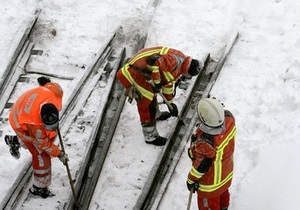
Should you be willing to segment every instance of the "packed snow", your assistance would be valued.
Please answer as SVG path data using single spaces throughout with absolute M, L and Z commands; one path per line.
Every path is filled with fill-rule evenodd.
M 231 189 L 231 210 L 297 209 L 300 196 L 300 171 L 297 167 L 300 163 L 297 137 L 300 133 L 300 98 L 299 94 L 300 84 L 300 2 L 296 0 L 192 0 L 188 1 L 176 0 L 160 0 L 155 8 L 151 7 L 155 1 L 81 0 L 52 1 L 32 0 L 5 0 L 0 2 L 0 59 L 0 76 L 4 72 L 27 25 L 38 7 L 41 11 L 33 36 L 36 49 L 44 50 L 44 54 L 29 61 L 27 68 L 36 71 L 52 72 L 69 77 L 79 78 L 107 39 L 121 24 L 126 33 L 130 34 L 133 30 L 148 33 L 146 47 L 162 45 L 178 49 L 187 54 L 202 61 L 209 52 L 214 60 L 218 60 L 230 35 L 236 31 L 239 31 L 239 38 L 225 64 L 210 94 L 220 99 L 236 117 L 237 131 L 235 157 L 235 172 Z M 136 106 L 126 103 L 91 204 L 90 209 L 132 209 L 137 199 L 153 163 L 163 148 L 144 144 Z M 186 187 L 186 179 L 191 163 L 186 153 L 187 144 L 160 205 L 157 209 L 186 209 L 189 193 Z M 1 140 L 0 146 L 1 169 L 0 174 L 0 203 L 9 190 L 23 165 L 31 161 L 29 152 L 21 149 L 21 158 L 17 160 L 10 156 L 7 145 Z M 50 189 L 59 195 L 61 184 L 68 185 L 67 174 L 64 167 L 58 160 L 53 159 L 53 179 Z M 7 134 L 13 134 L 6 120 L 0 122 L 1 139 Z M 75 166 L 78 157 L 72 157 L 72 146 L 65 148 L 70 157 L 70 167 Z M 158 124 L 159 131 L 164 135 L 172 119 Z M 33 205 L 25 209 L 39 209 L 40 204 L 47 201 L 37 198 Z M 74 84 L 63 84 L 62 84 L 67 97 Z M 45 209 L 54 209 L 58 203 L 49 201 Z M 197 209 L 196 194 L 194 194 L 191 209 Z M 182 104 L 185 97 L 181 95 L 175 99 L 178 104 Z M 84 146 L 78 134 L 74 133 L 79 143 Z M 55 37 L 51 32 L 54 28 L 57 32 Z M 24 86 L 24 92 L 30 87 Z

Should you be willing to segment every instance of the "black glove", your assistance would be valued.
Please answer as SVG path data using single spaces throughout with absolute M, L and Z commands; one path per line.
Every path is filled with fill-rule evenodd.
M 170 104 L 172 108 L 172 109 L 168 106 L 169 111 L 172 116 L 178 116 L 178 109 L 176 105 L 177 104 L 172 103 Z
M 163 86 L 159 83 L 160 84 L 154 84 L 154 86 L 152 86 L 153 92 L 155 93 L 159 93 L 161 91 L 162 87 Z
M 192 190 L 194 194 L 196 192 L 199 186 L 199 183 L 198 182 L 194 182 L 190 184 L 187 180 L 186 182 L 187 186 L 187 188 L 190 192 Z
M 191 142 L 193 142 L 197 140 L 197 135 L 196 134 L 192 134 L 191 137 Z

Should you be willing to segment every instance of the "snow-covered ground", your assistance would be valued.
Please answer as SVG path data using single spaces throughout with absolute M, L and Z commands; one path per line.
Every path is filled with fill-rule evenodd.
M 297 137 L 300 133 L 300 98 L 299 94 L 300 84 L 300 2 L 296 0 L 192 0 L 188 1 L 176 0 L 160 0 L 155 11 L 149 7 L 152 1 L 144 0 L 119 1 L 115 0 L 68 0 L 64 1 L 56 0 L 49 1 L 35 0 L 5 0 L 0 2 L 0 75 L 4 72 L 28 22 L 36 8 L 42 9 L 34 36 L 35 48 L 44 50 L 44 54 L 29 62 L 28 69 L 58 73 L 69 76 L 79 76 L 88 66 L 105 41 L 119 25 L 123 25 L 125 31 L 129 34 L 132 29 L 148 30 L 148 39 L 145 46 L 164 45 L 182 50 L 185 53 L 201 60 L 210 52 L 213 59 L 219 60 L 222 49 L 230 36 L 235 30 L 239 31 L 240 37 L 226 63 L 212 91 L 212 95 L 223 101 L 228 109 L 232 111 L 237 121 L 237 131 L 235 161 L 235 173 L 232 186 L 230 190 L 232 197 L 230 210 L 297 209 L 300 192 L 300 171 L 297 167 L 300 163 Z M 145 180 L 152 163 L 163 148 L 144 144 L 136 107 L 126 103 L 98 185 L 98 190 L 95 195 L 90 209 L 132 209 Z M 185 181 L 191 164 L 184 152 L 159 209 L 186 209 L 188 197 Z M 0 174 L 0 201 L 4 198 L 18 172 L 18 168 L 30 160 L 29 152 L 22 150 L 21 159 L 15 160 L 10 155 L 3 140 L 0 146 L 1 169 Z M 65 170 L 57 160 L 53 160 L 53 187 L 67 179 L 57 181 L 59 170 Z M 163 134 L 171 121 L 159 123 L 158 128 Z M 0 128 L 4 134 L 12 132 L 3 121 Z M 197 209 L 196 195 L 194 195 L 191 209 Z M 143 23 L 153 16 L 149 28 Z M 62 84 L 66 93 L 72 86 Z M 54 27 L 57 32 L 55 37 L 50 32 Z M 175 99 L 180 104 L 185 97 Z M 54 203 L 47 208 L 52 210 L 56 204 Z M 36 205 L 31 209 L 38 209 L 38 200 Z M 72 155 L 71 147 L 66 149 Z M 50 188 L 57 193 L 58 189 Z

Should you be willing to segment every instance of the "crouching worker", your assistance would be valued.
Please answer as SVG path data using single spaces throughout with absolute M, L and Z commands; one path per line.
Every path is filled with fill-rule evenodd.
M 39 87 L 34 88 L 22 94 L 10 110 L 9 121 L 11 126 L 15 132 L 16 136 L 5 135 L 5 142 L 10 148 L 10 152 L 16 159 L 20 158 L 20 146 L 29 150 L 32 156 L 33 178 L 33 186 L 29 191 L 33 194 L 45 198 L 54 196 L 48 188 L 51 182 L 51 157 L 58 157 L 65 165 L 68 160 L 68 156 L 59 149 L 53 142 L 56 136 L 59 123 L 59 112 L 62 107 L 62 103 L 63 91 L 59 84 L 52 82 L 48 77 L 39 77 L 38 79 Z
M 139 51 L 117 72 L 117 77 L 118 79 L 126 89 L 126 94 L 130 99 L 131 102 L 133 98 L 137 101 L 137 106 L 145 142 L 149 144 L 152 144 L 160 146 L 165 145 L 167 139 L 160 136 L 156 128 L 156 120 L 164 120 L 171 116 L 178 116 L 178 109 L 175 103 L 173 103 L 174 93 L 174 85 L 181 76 L 185 76 L 189 77 L 198 75 L 202 66 L 202 64 L 197 60 L 185 55 L 179 51 L 171 48 L 158 46 L 160 47 L 145 48 Z M 159 93 L 163 94 L 167 101 L 172 106 L 168 106 L 169 112 L 160 112 L 158 108 L 157 97 L 158 92 Z
M 227 210 L 228 208 L 230 199 L 229 188 L 231 184 L 233 176 L 233 158 L 236 132 L 235 119 L 230 111 L 224 109 L 222 104 L 214 98 L 204 98 L 206 99 L 201 99 L 198 105 L 198 112 L 199 122 L 197 125 L 196 134 L 192 134 L 192 140 L 190 148 L 188 150 L 188 154 L 192 161 L 192 167 L 188 175 L 187 182 L 187 187 L 189 191 L 197 191 L 198 197 L 198 208 L 202 210 Z

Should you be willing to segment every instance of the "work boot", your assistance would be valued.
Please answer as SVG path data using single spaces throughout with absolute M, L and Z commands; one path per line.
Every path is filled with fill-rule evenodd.
M 142 123 L 142 128 L 144 136 L 144 139 L 147 144 L 152 144 L 157 146 L 161 146 L 165 145 L 165 144 L 167 140 L 166 138 L 162 137 L 158 134 L 158 132 L 156 128 L 156 124 L 155 122 L 153 123 Z
M 47 187 L 43 188 L 35 187 L 37 186 L 33 185 L 32 188 L 28 189 L 30 190 L 28 191 L 34 195 L 39 196 L 43 198 L 51 197 L 55 196 Z
M 152 144 L 158 146 L 162 146 L 166 144 L 167 140 L 168 139 L 160 136 L 157 136 L 154 140 L 150 141 L 144 141 L 148 144 Z
M 19 159 L 20 158 L 20 154 L 19 150 L 20 148 L 20 144 L 18 140 L 17 136 L 7 135 L 6 134 L 4 138 L 6 143 L 9 146 L 10 150 L 9 150 L 11 154 L 15 159 Z

